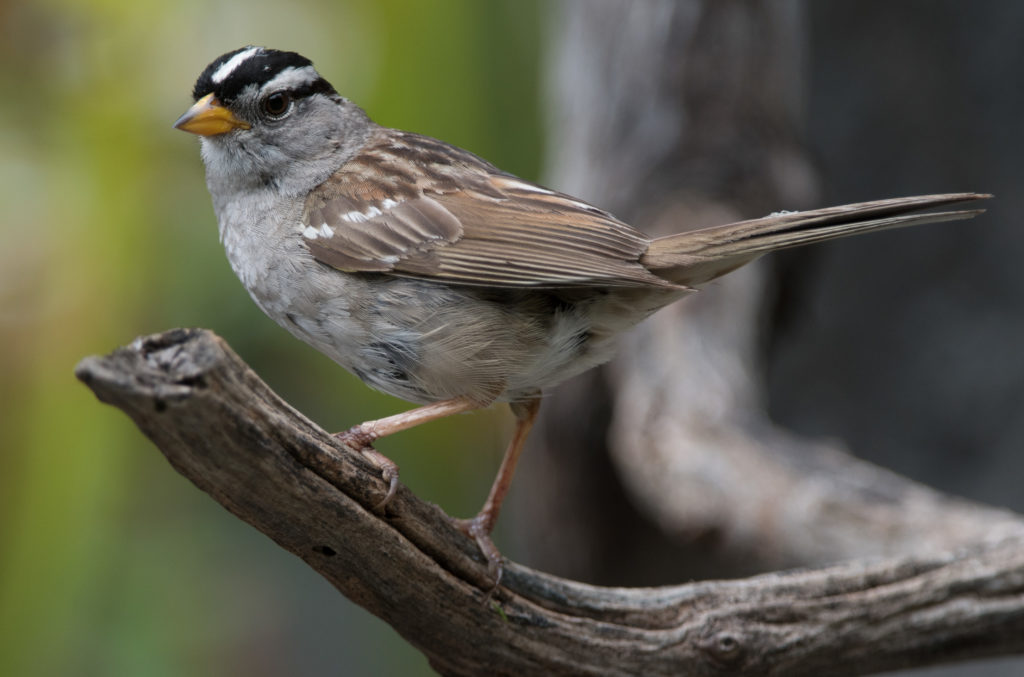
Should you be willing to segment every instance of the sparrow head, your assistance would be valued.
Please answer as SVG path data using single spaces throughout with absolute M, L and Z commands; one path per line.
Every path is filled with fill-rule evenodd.
M 242 187 L 248 184 L 273 182 L 278 189 L 287 192 L 309 190 L 350 159 L 365 142 L 372 124 L 362 110 L 337 94 L 332 85 L 317 73 L 310 60 L 296 53 L 249 46 L 222 55 L 209 64 L 198 78 L 193 89 L 194 105 L 174 123 L 174 127 L 200 136 L 209 181 L 220 181 L 228 179 Z

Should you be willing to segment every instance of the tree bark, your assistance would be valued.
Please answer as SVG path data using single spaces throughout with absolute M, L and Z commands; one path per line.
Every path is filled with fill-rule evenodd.
M 560 579 L 509 562 L 501 588 L 491 591 L 486 566 L 473 544 L 436 508 L 401 488 L 384 516 L 372 511 L 387 490 L 378 470 L 356 450 L 345 447 L 275 395 L 220 338 L 205 330 L 175 330 L 138 340 L 108 356 L 84 358 L 75 373 L 103 401 L 122 409 L 163 452 L 173 467 L 235 514 L 299 557 L 353 601 L 385 620 L 428 657 L 432 666 L 445 675 L 727 675 L 851 675 L 901 667 L 1024 651 L 1024 532 L 985 539 L 952 553 L 852 563 L 819 570 L 764 575 L 752 579 L 643 589 L 603 588 Z M 977 534 L 986 535 L 986 523 L 978 523 Z

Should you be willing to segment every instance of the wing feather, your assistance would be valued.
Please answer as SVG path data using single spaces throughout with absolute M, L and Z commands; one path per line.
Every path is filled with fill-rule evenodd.
M 646 236 L 606 212 L 578 200 L 507 175 L 473 155 L 415 134 L 392 132 L 363 151 L 358 162 L 350 162 L 308 197 L 302 227 L 311 252 L 318 260 L 347 272 L 381 272 L 460 284 L 511 287 L 560 287 L 584 285 L 678 287 L 648 271 L 639 261 L 650 243 Z M 375 184 L 399 176 L 405 177 L 402 191 L 385 189 Z M 422 171 L 410 174 L 410 163 Z

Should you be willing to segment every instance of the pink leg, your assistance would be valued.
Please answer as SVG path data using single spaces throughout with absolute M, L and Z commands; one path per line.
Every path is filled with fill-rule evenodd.
M 381 469 L 383 478 L 389 485 L 387 493 L 376 509 L 382 512 L 394 495 L 398 486 L 398 466 L 393 461 L 377 451 L 371 445 L 377 439 L 435 420 L 456 414 L 478 409 L 479 405 L 465 398 L 459 397 L 430 404 L 384 418 L 364 422 L 334 436 L 345 444 L 360 449 L 365 456 Z
M 515 469 L 529 433 L 538 414 L 540 405 L 540 397 L 538 396 L 528 401 L 512 404 L 511 408 L 517 419 L 516 428 L 508 446 L 486 502 L 476 517 L 468 520 L 456 520 L 456 524 L 464 533 L 473 538 L 488 561 L 488 568 L 496 588 L 500 582 L 502 571 L 502 557 L 490 536 L 499 514 L 502 503 L 508 492 Z

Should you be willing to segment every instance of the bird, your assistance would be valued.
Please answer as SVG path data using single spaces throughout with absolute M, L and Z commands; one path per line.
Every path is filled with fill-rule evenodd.
M 565 380 L 610 360 L 619 336 L 661 308 L 696 292 L 701 286 L 772 251 L 896 227 L 969 218 L 982 209 L 922 210 L 992 197 L 981 193 L 949 193 L 887 199 L 799 212 L 781 211 L 762 218 L 703 227 L 653 239 L 608 212 L 579 199 L 515 176 L 465 150 L 428 136 L 378 125 L 318 73 L 311 60 L 295 52 L 248 45 L 219 56 L 200 73 L 192 92 L 193 104 L 172 126 L 199 136 L 207 183 L 229 264 L 258 307 L 275 322 L 374 388 L 420 406 L 407 411 L 356 425 L 336 435 L 378 466 L 387 487 L 378 509 L 384 510 L 398 488 L 398 466 L 371 446 L 377 439 L 444 417 L 507 402 L 517 422 L 484 505 L 476 516 L 454 522 L 478 546 L 495 587 L 500 583 L 504 560 L 490 536 L 528 435 L 538 413 L 542 394 Z

